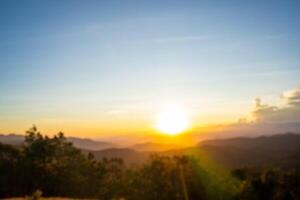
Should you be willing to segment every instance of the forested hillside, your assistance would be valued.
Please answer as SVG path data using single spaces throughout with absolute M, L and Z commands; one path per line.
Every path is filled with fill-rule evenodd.
M 201 157 L 197 154 L 167 155 L 160 154 L 150 155 L 146 161 L 133 167 L 125 166 L 123 160 L 118 158 L 103 158 L 95 159 L 92 153 L 83 153 L 66 140 L 62 132 L 52 137 L 43 136 L 34 126 L 26 134 L 24 146 L 15 146 L 4 144 L 0 144 L 0 198 L 30 195 L 38 190 L 45 196 L 56 196 L 78 198 L 119 199 L 146 199 L 153 200 L 160 199 L 164 200 L 175 199 L 269 199 L 300 199 L 300 182 L 299 173 L 291 168 L 283 171 L 275 167 L 259 168 L 251 167 L 220 171 L 213 167 L 212 159 L 207 157 Z

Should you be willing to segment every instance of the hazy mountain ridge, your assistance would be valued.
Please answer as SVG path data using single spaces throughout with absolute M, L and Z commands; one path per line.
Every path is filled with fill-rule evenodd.
M 147 151 L 151 152 L 156 151 L 165 151 L 175 149 L 181 149 L 182 147 L 178 145 L 174 144 L 167 144 L 151 142 L 146 142 L 142 143 L 139 143 L 134 145 L 130 147 L 128 147 L 137 151 Z
M 291 167 L 296 169 L 300 169 L 300 152 L 300 135 L 298 134 L 286 133 L 288 134 L 281 134 L 269 136 L 262 136 L 255 138 L 241 138 L 243 137 L 225 139 L 209 140 L 200 142 L 198 146 L 175 152 L 170 151 L 169 153 L 180 154 L 189 154 L 201 157 L 206 157 L 212 160 L 216 163 L 226 167 L 232 168 L 244 166 L 256 166 L 261 167 L 265 165 L 272 165 L 283 168 L 287 167 Z
M 99 159 L 105 157 L 113 158 L 114 157 L 121 157 L 125 162 L 132 163 L 139 163 L 146 160 L 151 154 L 157 154 L 170 156 L 177 155 L 189 155 L 198 157 L 200 159 L 209 160 L 215 164 L 227 168 L 234 168 L 244 166 L 256 166 L 261 167 L 265 165 L 271 165 L 284 168 L 287 167 L 298 169 L 300 169 L 300 135 L 296 134 L 292 134 L 285 134 L 269 136 L 264 136 L 256 138 L 235 138 L 211 140 L 204 141 L 193 147 L 163 151 L 137 151 L 130 149 L 122 149 L 118 148 L 101 150 L 92 152 L 98 160 Z
M 207 146 L 230 146 L 245 149 L 259 148 L 275 150 L 278 149 L 293 150 L 297 149 L 300 145 L 300 134 L 290 133 L 286 133 L 284 134 L 279 134 L 268 136 L 261 136 L 253 138 L 241 137 L 231 138 L 221 139 L 207 140 L 203 141 L 198 144 L 200 147 Z
M 71 137 L 67 137 L 67 139 L 68 141 L 73 143 L 77 148 L 84 149 L 97 150 L 110 148 L 115 147 L 117 147 L 117 145 L 112 143 L 100 141 L 93 140 L 91 139 L 81 138 Z
M 94 151 L 86 151 L 91 153 L 94 155 L 95 159 L 112 158 L 119 158 L 123 159 L 125 163 L 130 164 L 137 164 L 146 161 L 151 153 L 149 152 L 139 152 L 129 148 L 111 148 L 102 150 Z
M 163 144 L 151 142 L 143 143 L 139 143 L 128 148 L 121 148 L 111 143 L 107 142 L 96 141 L 91 139 L 84 139 L 72 137 L 67 138 L 67 140 L 73 143 L 76 147 L 84 150 L 84 152 L 91 152 L 96 159 L 109 158 L 122 158 L 126 164 L 136 164 L 141 163 L 148 159 L 151 154 L 169 155 L 188 155 L 195 156 L 201 159 L 207 159 L 225 167 L 232 168 L 244 166 L 262 166 L 267 164 L 282 167 L 288 167 L 300 169 L 300 134 L 285 133 L 287 134 L 281 134 L 269 136 L 262 136 L 254 138 L 249 138 L 243 137 L 223 139 L 208 140 L 200 142 L 197 146 L 179 149 L 177 145 L 167 144 Z M 24 140 L 24 136 L 15 134 L 11 134 L 7 135 L 0 135 L 0 142 L 8 144 L 21 145 Z
M 116 144 L 111 143 L 107 142 L 99 141 L 94 140 L 85 138 L 67 137 L 67 141 L 72 142 L 74 146 L 81 149 L 96 150 L 100 150 L 109 148 L 118 147 Z M 22 145 L 24 141 L 25 137 L 24 135 L 14 134 L 7 134 L 9 135 L 0 134 L 0 142 L 5 144 L 18 145 Z
M 4 135 L 6 134 L 0 134 L 0 142 L 6 144 L 17 145 L 21 145 L 24 141 L 24 136 L 22 135 L 14 134 L 10 134 Z

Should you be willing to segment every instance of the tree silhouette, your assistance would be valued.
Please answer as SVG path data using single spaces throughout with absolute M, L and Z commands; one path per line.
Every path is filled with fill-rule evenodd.
M 50 137 L 41 134 L 35 126 L 26 131 L 24 144 L 20 146 L 5 145 L 0 143 L 0 198 L 30 195 L 37 191 L 41 191 L 44 196 L 58 196 L 76 198 L 94 198 L 106 200 L 110 199 L 151 200 L 173 200 L 240 199 L 244 200 L 269 199 L 300 199 L 300 180 L 298 171 L 283 171 L 273 168 L 266 168 L 261 170 L 248 168 L 244 168 L 233 170 L 230 176 L 220 176 L 209 171 L 201 165 L 201 159 L 191 156 L 175 156 L 175 157 L 156 155 L 151 156 L 149 160 L 141 165 L 133 167 L 129 167 L 119 158 L 95 160 L 91 153 L 84 153 L 75 147 L 67 140 L 62 132 Z

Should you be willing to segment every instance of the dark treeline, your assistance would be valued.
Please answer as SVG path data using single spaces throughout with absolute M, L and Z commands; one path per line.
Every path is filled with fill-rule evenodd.
M 0 144 L 0 198 L 30 195 L 37 190 L 41 190 L 44 196 L 52 196 L 84 198 L 93 198 L 106 200 L 110 199 L 155 200 L 172 200 L 181 199 L 185 200 L 226 199 L 243 199 L 247 200 L 270 199 L 300 199 L 300 178 L 298 173 L 294 171 L 282 171 L 272 168 L 257 171 L 252 169 L 234 169 L 229 176 L 220 176 L 212 173 L 203 167 L 198 159 L 185 156 L 176 157 L 152 156 L 150 160 L 143 165 L 129 168 L 125 166 L 121 159 L 109 159 L 95 160 L 92 154 L 84 154 L 67 141 L 63 134 L 59 133 L 53 137 L 44 136 L 34 127 L 26 132 L 25 144 L 19 147 L 8 145 Z

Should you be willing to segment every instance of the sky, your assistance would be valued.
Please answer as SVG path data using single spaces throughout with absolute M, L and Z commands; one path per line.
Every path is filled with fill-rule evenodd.
M 44 133 L 51 134 L 62 131 L 69 135 L 83 137 L 106 137 L 110 136 L 148 134 L 153 131 L 155 117 L 165 105 L 172 103 L 183 105 L 190 115 L 194 135 L 208 126 L 231 130 L 259 130 L 284 131 L 295 127 L 299 128 L 300 114 L 299 102 L 300 68 L 300 1 L 176 1 L 138 0 L 86 1 L 67 0 L 31 1 L 1 0 L 0 8 L 0 133 L 22 133 L 35 123 Z

